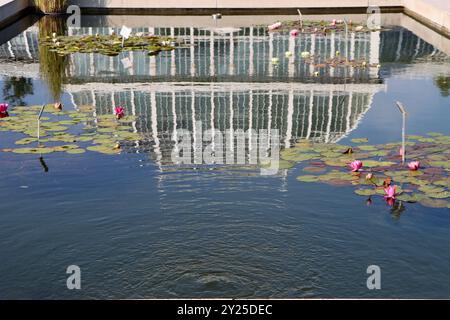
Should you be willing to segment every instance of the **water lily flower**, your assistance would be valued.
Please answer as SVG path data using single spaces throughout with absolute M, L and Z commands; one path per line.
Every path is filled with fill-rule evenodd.
M 360 170 L 361 169 L 363 165 L 362 161 L 358 160 L 355 160 L 350 163 L 350 167 L 352 170 L 352 172 L 356 172 Z
M 396 195 L 396 187 L 395 185 L 393 186 L 391 185 L 384 188 L 385 195 L 385 199 L 395 199 Z
M 54 38 L 56 38 L 56 33 L 54 31 L 52 34 L 53 39 Z
M 335 54 L 337 56 L 341 55 L 340 54 L 340 51 L 336 51 Z
M 0 115 L 1 113 L 5 114 L 7 113 L 8 107 L 9 105 L 7 103 L 3 103 L 1 104 L 0 105 Z
M 333 26 L 337 25 L 336 24 L 336 19 L 333 19 L 330 25 Z
M 291 57 L 292 56 L 292 52 L 288 51 L 286 51 L 285 54 L 286 57 Z
M 368 173 L 366 176 L 366 180 L 371 180 L 373 177 L 373 173 Z
M 309 58 L 310 56 L 310 52 L 306 51 L 302 52 L 301 53 L 301 57 L 304 58 Z
M 316 71 L 316 73 L 315 71 L 313 75 L 316 77 L 320 76 L 319 75 L 319 72 Z
M 299 30 L 297 29 L 293 29 L 290 31 L 290 35 L 294 37 L 298 35 L 299 34 Z
M 115 107 L 114 114 L 115 114 L 117 119 L 122 119 L 120 118 L 124 117 L 125 113 L 124 112 L 124 108 L 120 106 L 116 106 L 118 107 Z
M 408 163 L 408 166 L 410 170 L 414 171 L 418 170 L 420 166 L 420 162 L 418 161 L 412 161 Z
M 270 31 L 275 30 L 281 27 L 282 25 L 282 23 L 281 22 L 277 22 L 273 24 L 268 26 L 268 28 Z
M 404 149 L 401 147 L 399 150 L 399 155 L 402 156 L 404 155 Z
M 384 188 L 385 195 L 384 197 L 386 201 L 389 206 L 393 206 L 395 204 L 396 192 L 396 187 L 395 185 L 393 186 L 388 186 Z
M 272 64 L 278 64 L 279 60 L 279 58 L 275 57 L 271 59 Z

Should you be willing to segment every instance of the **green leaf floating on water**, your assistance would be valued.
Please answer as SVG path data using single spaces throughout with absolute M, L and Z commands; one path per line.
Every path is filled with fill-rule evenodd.
M 359 195 L 364 196 L 370 196 L 378 194 L 377 190 L 372 188 L 373 189 L 356 189 L 354 192 Z
M 55 151 L 53 148 L 39 147 L 37 148 L 17 148 L 12 150 L 12 152 L 22 154 L 46 154 L 51 153 Z
M 427 135 L 435 137 L 443 136 L 443 135 L 442 133 L 434 132 L 431 132 L 427 133 Z
M 369 141 L 368 138 L 354 138 L 356 139 L 351 139 L 351 142 L 356 143 L 367 143 Z
M 445 200 L 439 199 L 424 198 L 419 201 L 423 206 L 433 208 L 445 208 L 449 206 L 449 202 Z
M 363 166 L 370 167 L 380 167 L 391 166 L 395 164 L 395 162 L 385 161 L 368 160 L 364 160 L 366 161 L 363 161 Z
M 365 151 L 375 151 L 377 150 L 375 146 L 369 145 L 362 145 L 358 146 L 358 149 Z
M 298 176 L 297 179 L 298 181 L 305 182 L 317 182 L 318 180 L 318 176 L 310 175 L 304 175 L 302 176 Z
M 97 146 L 91 146 L 87 147 L 87 150 L 92 151 L 93 151 L 105 154 L 111 154 L 109 155 L 116 154 L 117 154 L 121 151 L 110 146 L 100 145 Z

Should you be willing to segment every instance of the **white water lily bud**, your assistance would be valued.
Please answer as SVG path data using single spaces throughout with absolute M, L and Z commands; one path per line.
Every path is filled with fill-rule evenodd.
M 54 38 L 56 38 L 56 33 L 54 31 L 52 34 L 53 39 Z
M 301 51 L 301 56 L 302 58 L 306 58 L 310 57 L 310 52 L 306 51 L 302 52 Z
M 279 58 L 275 57 L 271 59 L 272 64 L 278 64 L 279 60 Z
M 286 51 L 285 54 L 286 57 L 291 57 L 292 56 L 292 52 L 288 51 Z

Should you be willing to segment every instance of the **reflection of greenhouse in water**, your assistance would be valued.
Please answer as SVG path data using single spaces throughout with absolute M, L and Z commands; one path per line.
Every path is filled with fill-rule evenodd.
M 172 36 L 182 40 L 184 47 L 170 52 L 163 52 L 156 56 L 150 56 L 141 52 L 125 52 L 116 57 L 111 57 L 94 54 L 72 54 L 66 73 L 66 90 L 69 94 L 75 107 L 82 105 L 95 105 L 95 115 L 112 113 L 114 106 L 123 105 L 127 113 L 139 116 L 132 127 L 150 139 L 159 160 L 169 159 L 174 142 L 174 131 L 181 129 L 193 130 L 193 124 L 197 121 L 202 121 L 204 129 L 228 130 L 247 129 L 279 129 L 282 146 L 287 147 L 300 138 L 323 142 L 336 142 L 353 130 L 370 107 L 373 95 L 383 88 L 375 65 L 382 61 L 410 61 L 418 57 L 436 54 L 435 48 L 408 31 L 401 29 L 379 32 L 320 35 L 303 34 L 296 38 L 278 34 L 268 34 L 263 28 L 247 27 L 233 33 L 223 34 L 199 28 L 137 28 L 132 31 Z M 0 47 L 0 58 L 38 59 L 37 30 L 31 28 Z M 373 66 L 364 68 L 322 65 L 322 62 L 339 54 L 344 57 L 347 51 L 350 60 L 365 61 Z M 83 28 L 79 30 L 70 30 L 72 34 L 101 34 L 119 32 L 117 28 Z M 315 66 L 299 57 L 302 51 L 309 51 L 317 58 Z M 277 56 L 280 62 L 273 64 L 271 60 Z

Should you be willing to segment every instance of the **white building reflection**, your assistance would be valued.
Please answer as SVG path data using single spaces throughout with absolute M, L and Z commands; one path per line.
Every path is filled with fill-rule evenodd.
M 283 147 L 289 147 L 299 139 L 308 139 L 320 142 L 337 142 L 356 128 L 364 115 L 369 110 L 374 94 L 384 89 L 376 67 L 359 68 L 343 65 L 331 66 L 322 62 L 334 57 L 337 53 L 352 60 L 362 60 L 375 65 L 381 62 L 410 61 L 418 57 L 434 54 L 436 49 L 405 29 L 396 29 L 380 32 L 356 33 L 335 33 L 327 35 L 303 34 L 295 38 L 285 34 L 267 34 L 264 27 L 251 27 L 239 28 L 237 32 L 223 34 L 200 28 L 169 28 L 148 27 L 132 29 L 136 33 L 141 32 L 174 37 L 182 40 L 183 48 L 153 56 L 140 52 L 124 52 L 115 57 L 92 54 L 72 54 L 66 71 L 65 90 L 70 96 L 74 106 L 95 105 L 94 120 L 97 115 L 113 113 L 114 106 L 122 105 L 128 114 L 136 115 L 137 119 L 133 124 L 133 130 L 142 134 L 143 140 L 151 146 L 150 152 L 158 164 L 170 164 L 172 150 L 176 142 L 174 137 L 177 130 L 186 129 L 194 133 L 196 121 L 202 121 L 204 130 L 209 129 L 218 130 L 279 129 Z M 36 28 L 32 27 L 0 47 L 0 59 L 38 60 L 38 37 Z M 69 34 L 105 34 L 118 33 L 120 29 L 103 27 L 70 29 Z M 302 51 L 308 51 L 317 57 L 315 65 L 299 57 Z M 146 144 L 138 140 L 135 145 L 136 150 L 141 150 Z M 127 57 L 131 63 L 131 68 L 124 66 L 121 61 Z M 271 62 L 273 57 L 279 57 L 278 65 Z M 285 55 L 288 50 L 292 55 Z

